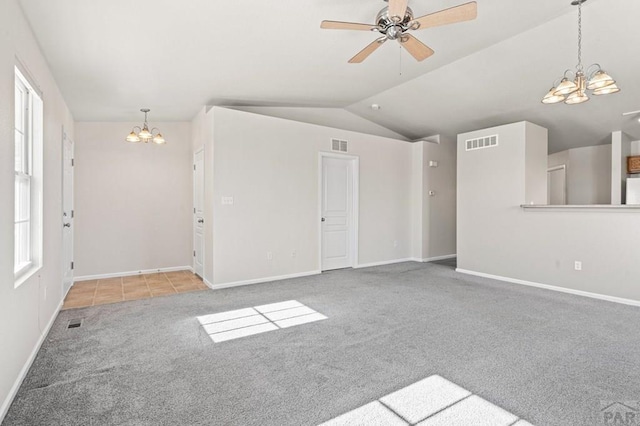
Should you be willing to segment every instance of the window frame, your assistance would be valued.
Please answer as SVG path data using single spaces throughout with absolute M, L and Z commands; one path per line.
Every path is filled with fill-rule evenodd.
M 43 189 L 42 181 L 43 163 L 43 138 L 44 128 L 43 111 L 44 107 L 41 95 L 24 72 L 16 65 L 15 70 L 14 97 L 14 150 L 22 150 L 14 153 L 14 267 L 15 289 L 42 268 L 43 227 L 42 223 Z M 27 230 L 19 229 L 26 224 Z

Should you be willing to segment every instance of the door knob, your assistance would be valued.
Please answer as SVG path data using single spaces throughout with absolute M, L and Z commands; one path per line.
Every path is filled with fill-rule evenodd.
M 199 220 L 198 218 L 198 223 L 204 223 L 204 219 L 200 218 Z
M 63 227 L 69 227 L 70 229 L 71 225 L 70 223 L 65 223 L 64 222 Z
M 325 222 L 326 220 L 323 216 L 321 219 L 322 222 Z

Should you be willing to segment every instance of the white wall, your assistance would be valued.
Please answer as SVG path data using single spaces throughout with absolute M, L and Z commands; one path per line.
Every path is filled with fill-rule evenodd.
M 612 145 L 606 144 L 572 149 L 548 155 L 548 168 L 564 164 L 566 168 L 567 204 L 576 205 L 611 204 L 612 158 Z
M 601 204 L 611 204 L 611 144 L 579 148 L 569 150 L 570 164 L 567 177 L 568 193 L 568 204 L 580 205 Z
M 523 128 L 531 124 L 518 123 L 499 127 L 458 135 L 458 267 L 462 270 L 610 296 L 640 301 L 640 284 L 636 277 L 637 266 L 640 262 L 640 252 L 637 248 L 637 242 L 640 237 L 640 213 L 636 210 L 610 210 L 587 208 L 580 210 L 526 210 L 519 207 L 527 198 L 525 194 L 526 180 L 524 169 L 525 164 L 539 163 L 540 174 L 546 167 L 547 158 L 545 150 L 528 151 L 539 158 L 532 161 L 527 158 L 526 144 L 538 144 L 546 148 L 546 139 L 526 137 Z M 468 152 L 464 150 L 464 140 L 481 136 L 488 133 L 500 135 L 500 147 Z M 574 261 L 583 261 L 583 271 L 574 271 Z
M 161 146 L 151 143 L 128 143 L 124 139 L 133 127 L 142 123 L 83 123 L 76 123 L 75 152 L 75 276 L 82 277 L 176 267 L 192 266 L 192 149 L 189 123 L 171 122 L 152 122 L 153 127 L 160 128 L 167 143 Z
M 330 151 L 330 138 L 349 140 L 349 154 L 360 157 L 359 264 L 389 261 L 411 257 L 411 208 L 412 146 L 407 142 L 216 107 L 206 115 L 213 114 L 213 135 L 211 145 L 213 149 L 213 255 L 206 258 L 213 258 L 213 285 L 270 277 L 319 271 L 319 217 L 318 156 L 320 151 Z M 234 196 L 234 205 L 221 205 L 221 196 Z M 273 260 L 267 260 L 266 251 L 273 252 Z M 296 257 L 290 255 L 295 249 Z
M 16 0 L 0 0 L 0 26 L 2 34 L 0 38 L 0 141 L 0 196 L 3 201 L 0 205 L 0 346 L 0 423 L 30 361 L 63 299 L 62 284 L 61 169 L 62 159 L 61 138 L 63 125 L 69 136 L 73 138 L 73 119 L 63 99 Z M 13 267 L 14 217 L 14 164 L 14 68 L 17 56 L 26 67 L 35 83 L 42 90 L 44 105 L 44 240 L 43 266 L 41 270 L 16 289 L 14 285 Z

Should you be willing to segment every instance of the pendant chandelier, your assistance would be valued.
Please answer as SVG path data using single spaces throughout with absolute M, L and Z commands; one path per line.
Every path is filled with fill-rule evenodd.
M 147 115 L 150 109 L 143 108 L 139 111 L 144 112 L 145 116 L 143 127 L 135 126 L 132 130 L 130 134 L 126 137 L 126 141 L 134 143 L 141 142 L 148 143 L 150 140 L 157 144 L 165 144 L 166 142 L 162 135 L 157 128 L 153 128 L 149 131 L 147 120 Z M 157 129 L 158 132 L 154 134 Z
M 575 71 L 570 69 L 564 72 L 564 76 L 555 83 L 549 92 L 542 98 L 542 103 L 549 104 L 553 104 L 561 102 L 571 105 L 583 103 L 589 100 L 587 90 L 592 91 L 592 94 L 597 96 L 616 93 L 620 92 L 615 80 L 602 69 L 599 64 L 594 64 L 590 66 L 585 70 L 582 62 L 582 4 L 587 0 L 574 0 L 571 4 L 578 7 L 578 64 Z

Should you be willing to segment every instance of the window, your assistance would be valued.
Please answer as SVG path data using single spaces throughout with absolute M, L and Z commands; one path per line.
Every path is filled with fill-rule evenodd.
M 42 161 L 43 109 L 42 100 L 22 73 L 16 67 L 15 76 L 15 153 L 14 236 L 14 272 L 16 279 L 16 286 L 23 282 L 42 265 Z

